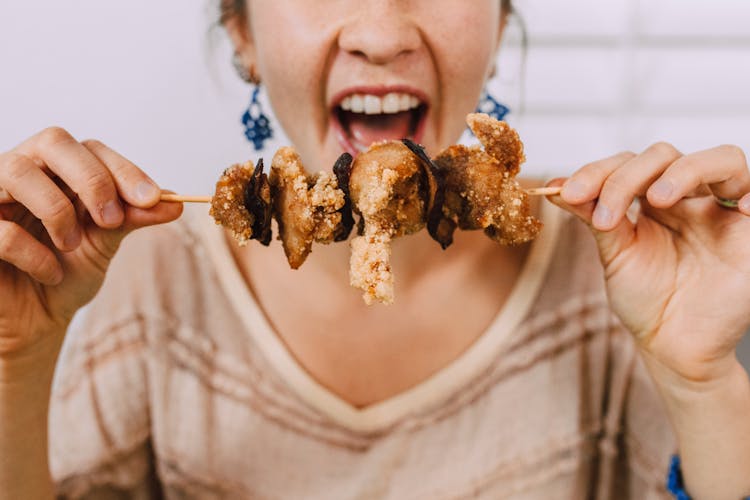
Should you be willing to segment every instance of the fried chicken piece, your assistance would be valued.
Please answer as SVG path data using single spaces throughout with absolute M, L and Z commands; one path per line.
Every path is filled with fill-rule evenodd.
M 541 228 L 541 222 L 531 215 L 527 195 L 515 178 L 525 157 L 522 144 L 516 131 L 504 122 L 496 120 L 484 114 L 470 114 L 467 118 L 468 125 L 485 148 L 454 145 L 441 152 L 434 160 L 445 180 L 445 201 L 443 205 L 443 213 L 446 218 L 455 222 L 461 230 L 483 229 L 490 238 L 504 245 L 518 245 L 534 239 Z
M 235 165 L 225 170 L 217 182 L 209 213 L 217 223 L 229 229 L 235 239 L 242 247 L 251 239 L 258 239 L 263 245 L 269 245 L 271 238 L 271 196 L 270 187 L 266 175 L 263 171 L 263 162 L 261 158 L 254 169 L 251 162 Z
M 395 141 L 384 141 L 375 144 L 357 157 L 352 166 L 349 187 L 350 196 L 354 211 L 361 215 L 360 234 L 351 241 L 350 284 L 364 291 L 363 298 L 368 305 L 376 301 L 389 304 L 394 300 L 394 281 L 390 263 L 390 243 L 393 238 L 419 231 L 425 226 L 426 210 L 422 165 L 419 160 L 403 143 Z
M 338 188 L 337 178 L 330 172 L 322 172 L 315 175 L 309 175 L 302 164 L 299 155 L 291 148 L 285 147 L 278 150 L 273 159 L 269 181 L 272 187 L 273 214 L 278 224 L 280 238 L 290 266 L 295 270 L 301 266 L 311 251 L 313 242 L 322 243 L 331 243 L 341 231 L 342 217 L 341 211 L 345 204 L 344 192 Z

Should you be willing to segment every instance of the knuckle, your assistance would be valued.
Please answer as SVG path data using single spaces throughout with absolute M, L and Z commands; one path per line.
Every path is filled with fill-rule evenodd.
M 33 251 L 29 257 L 28 265 L 30 270 L 35 270 L 35 272 L 40 278 L 45 279 L 51 278 L 54 274 L 57 263 L 56 259 L 52 253 L 48 251 Z
M 52 126 L 43 130 L 40 135 L 40 140 L 45 147 L 54 146 L 63 143 L 74 141 L 74 140 L 70 133 L 62 127 L 56 126 Z
M 634 190 L 628 179 L 628 176 L 623 173 L 615 172 L 608 177 L 602 189 L 605 196 L 628 196 Z
M 679 155 L 678 150 L 671 144 L 667 142 L 661 141 L 651 145 L 647 150 L 660 156 L 669 157 L 675 157 Z
M 92 150 L 96 150 L 100 149 L 104 147 L 104 144 L 100 141 L 99 140 L 90 138 L 82 141 L 81 140 L 81 144 L 85 146 L 88 149 Z
M 61 195 L 59 196 L 55 196 L 48 200 L 48 204 L 46 212 L 46 217 L 52 221 L 62 221 L 75 218 L 75 210 L 69 199 Z
M 626 161 L 630 160 L 636 157 L 638 155 L 636 153 L 632 151 L 626 150 L 627 151 L 622 151 L 615 156 L 625 161 Z
M 718 147 L 719 152 L 728 156 L 732 158 L 740 165 L 744 168 L 747 167 L 746 155 L 743 149 L 736 145 L 729 144 L 725 144 Z
M 110 198 L 113 194 L 115 190 L 112 178 L 109 172 L 103 168 L 96 168 L 86 177 L 86 187 L 97 196 Z
M 112 168 L 112 172 L 114 177 L 122 184 L 128 186 L 136 184 L 139 181 L 145 179 L 145 174 L 136 168 L 130 168 L 130 166 L 126 164 L 120 164 Z
M 586 176 L 594 174 L 600 170 L 603 164 L 602 160 L 584 164 L 578 171 L 574 173 L 574 176 L 578 177 L 582 176 Z
M 4 157 L 2 172 L 0 175 L 10 181 L 15 181 L 24 177 L 30 168 L 29 165 L 30 161 L 27 157 L 19 153 L 11 152 Z

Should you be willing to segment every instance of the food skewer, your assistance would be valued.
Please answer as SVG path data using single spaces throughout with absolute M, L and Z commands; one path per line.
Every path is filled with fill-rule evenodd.
M 211 203 L 213 197 L 209 196 L 184 195 L 173 193 L 165 193 L 167 192 L 161 194 L 160 200 L 166 202 L 204 203 Z M 556 195 L 560 193 L 561 189 L 560 187 L 541 187 L 537 188 L 530 188 L 526 190 L 526 193 L 531 196 L 541 196 Z M 0 204 L 4 204 L 15 203 L 14 199 L 4 193 L 0 193 Z

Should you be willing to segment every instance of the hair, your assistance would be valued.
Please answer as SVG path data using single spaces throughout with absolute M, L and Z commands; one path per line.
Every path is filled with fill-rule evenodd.
M 246 17 L 246 0 L 220 0 L 220 14 L 218 20 L 218 25 L 224 25 L 228 20 L 237 17 L 235 16 Z M 512 0 L 501 0 L 501 7 L 503 11 L 511 14 L 515 13 L 512 2 Z
M 218 25 L 224 25 L 229 20 L 238 16 L 243 17 L 246 15 L 246 7 L 245 0 L 220 0 L 219 7 L 220 11 L 218 21 Z

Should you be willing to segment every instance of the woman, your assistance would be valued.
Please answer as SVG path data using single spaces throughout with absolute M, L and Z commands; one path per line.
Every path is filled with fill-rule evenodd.
M 501 248 L 478 233 L 463 232 L 445 254 L 423 233 L 396 241 L 393 263 L 399 278 L 396 305 L 367 308 L 347 285 L 347 245 L 320 246 L 298 272 L 287 269 L 280 245 L 237 247 L 201 213 L 160 228 L 140 229 L 178 219 L 182 206 L 158 202 L 159 189 L 136 165 L 98 141 L 77 141 L 63 130 L 52 127 L 0 156 L 0 187 L 18 203 L 0 207 L 0 411 L 0 486 L 8 498 L 78 497 L 97 498 L 113 496 L 339 498 L 590 498 L 662 498 L 670 454 L 680 452 L 686 489 L 696 498 L 724 499 L 750 494 L 750 382 L 733 354 L 749 320 L 750 176 L 742 150 L 725 146 L 687 156 L 660 142 L 640 154 L 623 153 L 586 165 L 568 179 L 551 182 L 564 188 L 552 201 L 586 225 L 543 202 L 534 207 L 547 225 L 535 243 L 517 248 Z M 340 152 L 409 133 L 434 153 L 459 138 L 492 65 L 511 3 L 498 1 L 420 0 L 409 2 L 310 2 L 306 0 L 222 1 L 222 19 L 244 70 L 264 83 L 282 126 L 310 170 L 328 169 Z M 418 98 L 423 114 L 392 117 L 345 112 L 339 105 L 345 97 L 376 97 L 393 91 Z M 71 338 L 53 395 L 50 380 L 72 314 L 96 295 L 84 327 Z M 634 224 L 624 214 L 636 196 L 643 212 Z M 740 200 L 738 211 L 718 205 L 715 197 Z

